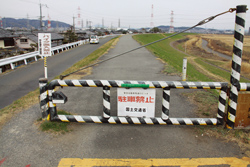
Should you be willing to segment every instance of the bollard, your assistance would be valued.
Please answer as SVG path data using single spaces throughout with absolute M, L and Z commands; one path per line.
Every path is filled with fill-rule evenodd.
M 185 57 L 183 60 L 182 76 L 182 81 L 186 81 L 186 76 L 187 64 L 187 60 Z
M 240 85 L 239 80 L 240 82 L 240 75 L 242 58 L 243 42 L 244 37 L 245 25 L 246 5 L 240 5 L 242 6 L 237 6 L 236 11 L 235 27 L 234 34 L 234 43 L 233 50 L 232 65 L 230 81 L 230 85 L 231 87 L 229 97 L 228 110 L 228 114 L 226 124 L 226 128 L 230 129 L 234 129 L 235 119 L 237 106 L 238 96 L 238 89 Z

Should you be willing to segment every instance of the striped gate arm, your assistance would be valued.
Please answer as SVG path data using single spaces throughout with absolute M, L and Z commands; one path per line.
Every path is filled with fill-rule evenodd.
M 47 118 L 53 121 L 71 122 L 94 123 L 126 124 L 136 124 L 169 125 L 222 125 L 223 121 L 227 95 L 226 93 L 228 84 L 221 82 L 190 82 L 168 81 L 133 81 L 111 80 L 53 80 L 41 89 L 39 90 L 47 90 L 47 96 L 48 102 L 46 103 L 49 107 L 49 111 L 47 114 Z M 162 108 L 162 113 L 161 117 L 150 118 L 134 117 L 119 117 L 110 115 L 110 88 L 121 88 L 127 86 L 131 84 L 134 87 L 160 88 L 163 89 Z M 170 110 L 169 106 L 170 100 L 170 89 L 215 89 L 220 90 L 220 93 L 218 105 L 218 111 L 217 118 L 169 118 L 169 114 Z M 57 111 L 56 106 L 52 101 L 52 93 L 56 87 L 103 87 L 103 116 L 93 116 L 71 115 L 57 115 Z

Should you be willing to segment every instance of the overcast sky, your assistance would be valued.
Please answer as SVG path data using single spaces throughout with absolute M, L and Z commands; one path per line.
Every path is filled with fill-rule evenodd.
M 102 20 L 104 20 L 104 27 L 118 27 L 118 22 L 119 18 L 121 27 L 132 28 L 150 27 L 150 23 L 153 22 L 154 26 L 165 25 L 170 25 L 171 15 L 171 11 L 173 11 L 173 24 L 175 27 L 184 26 L 192 26 L 202 20 L 213 15 L 226 11 L 230 8 L 234 8 L 238 5 L 247 5 L 250 9 L 250 0 L 1 0 L 0 11 L 0 17 L 27 18 L 27 14 L 30 19 L 38 19 L 40 15 L 40 10 L 39 3 L 43 4 L 42 11 L 45 20 L 47 20 L 49 15 L 52 20 L 65 22 L 73 25 L 73 16 L 76 17 L 75 24 L 78 25 L 78 13 L 80 13 L 80 20 L 83 20 L 85 27 L 87 20 L 92 22 L 92 25 L 102 26 Z M 228 13 L 217 18 L 213 21 L 200 27 L 206 28 L 227 29 L 234 29 L 235 13 Z M 250 10 L 248 10 L 246 18 L 246 30 L 248 30 L 250 26 Z M 153 13 L 153 17 L 151 17 L 152 11 Z M 46 4 L 49 8 L 45 7 Z M 153 4 L 153 10 L 151 9 Z M 78 10 L 79 6 L 81 10 Z

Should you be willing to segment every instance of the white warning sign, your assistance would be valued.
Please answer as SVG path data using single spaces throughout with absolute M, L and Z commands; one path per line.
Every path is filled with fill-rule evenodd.
M 132 88 L 128 89 L 124 88 L 118 88 L 117 92 L 118 110 L 118 116 L 140 117 L 155 117 L 155 89 Z
M 40 56 L 42 56 L 46 57 L 51 56 L 51 34 L 49 33 L 38 33 L 38 42 L 39 52 Z

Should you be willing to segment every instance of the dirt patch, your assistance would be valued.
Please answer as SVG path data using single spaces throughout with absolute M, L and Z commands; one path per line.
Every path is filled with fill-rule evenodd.
M 224 126 L 219 126 L 221 127 L 205 127 L 207 128 L 201 127 L 197 127 L 196 129 L 199 134 L 202 135 L 211 137 L 212 136 L 223 140 L 227 142 L 233 143 L 237 143 L 241 150 L 243 154 L 245 154 L 244 156 L 250 157 L 250 130 L 236 130 L 238 129 L 233 130 L 229 130 L 224 128 Z
M 197 111 L 196 109 L 195 113 L 199 118 L 203 117 L 204 118 L 216 118 L 217 113 L 218 99 L 220 97 L 217 97 L 213 94 L 207 90 L 198 90 L 200 91 L 195 91 L 191 93 L 183 93 L 184 97 L 185 95 L 189 101 L 196 106 L 197 106 Z
M 237 143 L 239 146 L 243 154 L 245 154 L 244 156 L 250 157 L 250 130 L 248 129 L 239 129 L 229 130 L 224 128 L 224 125 L 220 126 L 198 126 L 195 128 L 198 134 L 198 135 L 202 136 L 215 137 L 231 143 Z M 195 113 L 197 117 L 208 118 L 216 118 L 218 107 L 218 97 L 217 97 L 212 93 L 207 90 L 201 90 L 190 93 L 184 93 L 183 96 L 186 96 L 189 101 L 196 106 L 197 106 L 197 111 L 196 109 Z

